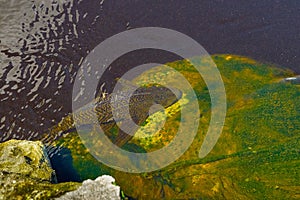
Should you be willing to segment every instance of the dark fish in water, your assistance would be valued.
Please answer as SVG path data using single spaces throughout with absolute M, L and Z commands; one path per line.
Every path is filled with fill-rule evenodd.
M 134 91 L 132 95 L 130 96 L 130 92 L 126 90 L 116 94 L 115 93 L 108 95 L 104 98 L 96 97 L 93 101 L 65 117 L 55 126 L 51 128 L 49 133 L 46 133 L 44 137 L 41 140 L 48 146 L 56 139 L 65 134 L 76 130 L 74 120 L 81 126 L 87 126 L 97 124 L 99 124 L 106 135 L 109 136 L 109 131 L 119 122 L 125 122 L 128 120 L 134 121 L 137 125 L 141 125 L 146 120 L 149 115 L 149 110 L 151 106 L 158 104 L 165 108 L 170 106 L 175 103 L 181 98 L 182 94 L 180 90 L 173 88 L 171 90 L 165 87 L 159 86 L 150 86 L 148 87 L 140 87 Z M 120 129 L 118 129 L 118 135 L 112 142 L 118 146 L 121 147 L 129 141 L 137 130 L 135 128 L 127 127 L 127 129 L 132 131 L 129 135 Z M 97 118 L 95 119 L 91 119 L 95 114 L 96 112 Z M 129 96 L 129 106 L 126 100 L 127 100 Z M 126 114 L 126 110 L 128 113 L 128 107 L 130 115 Z M 113 102 L 114 106 L 111 106 Z

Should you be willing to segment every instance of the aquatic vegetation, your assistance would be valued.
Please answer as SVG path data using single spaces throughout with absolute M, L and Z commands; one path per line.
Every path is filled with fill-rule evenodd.
M 70 149 L 73 159 L 73 165 L 82 179 L 91 178 L 107 173 L 115 177 L 117 183 L 122 189 L 126 195 L 140 199 L 231 199 L 235 198 L 242 199 L 296 199 L 300 197 L 300 146 L 299 142 L 300 118 L 300 88 L 296 85 L 279 82 L 284 78 L 296 75 L 291 71 L 266 64 L 262 64 L 248 58 L 231 55 L 215 55 L 213 58 L 220 71 L 225 85 L 228 107 L 226 120 L 222 134 L 214 148 L 206 158 L 198 159 L 198 153 L 207 130 L 211 115 L 210 108 L 210 99 L 209 92 L 202 78 L 190 64 L 184 60 L 167 64 L 181 73 L 190 83 L 198 99 L 199 107 L 201 111 L 199 118 L 200 122 L 198 132 L 191 146 L 180 158 L 170 165 L 162 169 L 150 173 L 132 174 L 114 170 L 100 163 L 90 155 L 81 142 L 75 132 L 57 142 L 64 147 Z M 135 139 L 128 143 L 126 149 L 134 150 L 139 152 L 154 151 L 170 142 L 177 130 L 181 119 L 179 102 L 170 107 L 163 113 L 159 113 L 144 123 Z M 151 122 L 167 117 L 162 129 L 150 137 L 146 137 L 149 130 L 155 130 L 156 126 L 150 127 Z M 172 78 L 172 74 L 155 74 L 150 71 L 137 78 L 137 81 L 166 77 Z M 191 100 L 188 93 L 182 97 L 183 106 L 188 107 Z M 191 115 L 190 122 L 195 116 Z
M 157 112 L 151 115 L 145 120 L 144 124 L 135 134 L 133 138 L 133 142 L 141 146 L 148 151 L 155 146 L 160 145 L 164 146 L 164 142 L 170 141 L 174 136 L 169 130 L 169 134 L 161 132 L 159 128 L 163 127 L 162 121 L 167 117 L 177 116 L 180 111 L 180 105 L 184 105 L 188 104 L 189 100 L 185 97 L 187 96 L 185 94 L 180 100 L 171 106 L 162 111 Z M 167 135 L 170 139 L 166 140 L 164 139 Z M 173 133 L 176 133 L 176 131 L 173 131 Z M 162 135 L 165 134 L 165 136 Z

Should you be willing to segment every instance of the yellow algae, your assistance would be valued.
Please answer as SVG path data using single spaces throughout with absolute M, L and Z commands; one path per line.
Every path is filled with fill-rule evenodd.
M 217 192 L 215 193 L 219 192 L 220 184 L 218 181 L 213 187 L 211 190 L 214 192 Z
M 229 60 L 233 57 L 232 56 L 228 56 L 224 59 Z
M 140 145 L 146 149 L 151 145 L 153 144 L 157 144 L 158 142 L 162 142 L 162 138 L 166 136 L 163 134 L 167 134 L 172 135 L 169 133 L 162 133 L 165 132 L 159 129 L 160 130 L 156 130 L 161 127 L 161 121 L 165 121 L 166 117 L 171 117 L 175 115 L 176 113 L 180 112 L 181 106 L 187 105 L 189 101 L 186 96 L 187 95 L 183 95 L 183 97 L 177 102 L 171 106 L 162 111 L 157 112 L 149 116 L 146 120 L 145 125 L 140 128 L 135 134 L 133 140 L 134 141 L 138 141 L 139 145 Z M 165 143 L 163 144 L 168 144 L 169 140 L 168 141 L 164 141 Z

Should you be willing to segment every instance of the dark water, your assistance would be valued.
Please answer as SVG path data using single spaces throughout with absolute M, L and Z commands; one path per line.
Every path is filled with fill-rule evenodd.
M 199 42 L 210 54 L 223 53 L 245 55 L 261 61 L 269 62 L 290 68 L 300 74 L 300 1 L 296 0 L 282 1 L 277 0 L 249 1 L 230 0 L 230 1 L 214 0 L 200 1 L 196 0 L 186 1 L 179 0 L 169 1 L 148 0 L 115 1 L 93 0 L 73 0 L 55 1 L 1 0 L 0 9 L 0 131 L 0 142 L 11 138 L 24 139 L 34 139 L 58 122 L 71 111 L 72 86 L 81 60 L 100 42 L 113 35 L 131 28 L 151 26 L 170 28 L 186 34 Z M 112 64 L 111 68 L 100 81 L 105 83 L 103 90 L 111 91 L 114 82 L 114 78 L 119 77 L 130 68 L 139 64 L 150 62 L 163 63 L 179 59 L 175 56 L 162 51 L 144 50 L 123 56 Z

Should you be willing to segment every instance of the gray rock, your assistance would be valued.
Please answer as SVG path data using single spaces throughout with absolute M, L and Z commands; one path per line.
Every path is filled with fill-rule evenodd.
M 120 198 L 120 187 L 113 184 L 116 180 L 112 177 L 107 175 L 104 175 L 99 177 L 93 181 L 89 179 L 83 182 L 82 186 L 80 187 L 75 191 L 69 192 L 59 198 L 56 199 L 59 200 L 119 200 Z

